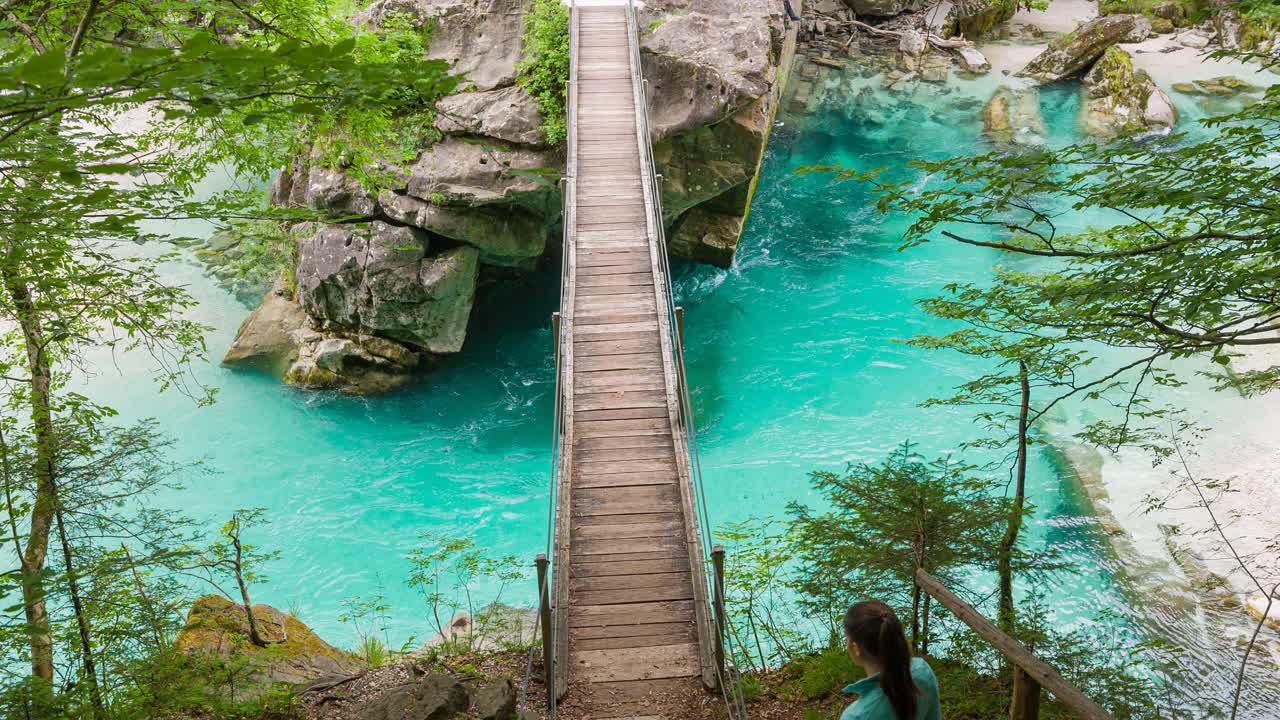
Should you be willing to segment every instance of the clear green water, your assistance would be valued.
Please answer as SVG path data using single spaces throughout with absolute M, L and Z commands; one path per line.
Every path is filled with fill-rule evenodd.
M 893 341 L 941 328 L 914 307 L 946 282 L 987 278 L 994 256 L 939 243 L 905 253 L 896 251 L 905 218 L 873 215 L 863 189 L 792 171 L 817 162 L 900 168 L 911 158 L 936 158 L 983 150 L 977 109 L 955 101 L 966 94 L 987 96 L 990 87 L 962 86 L 950 95 L 896 107 L 888 126 L 864 125 L 853 113 L 822 118 L 800 134 L 783 122 L 775 132 L 735 267 L 727 271 L 687 264 L 677 266 L 677 294 L 686 311 L 687 364 L 698 423 L 707 498 L 714 524 L 783 512 L 788 500 L 814 501 L 807 472 L 880 459 L 899 442 L 910 439 L 926 454 L 948 453 L 980 431 L 963 410 L 918 408 L 920 403 L 971 376 L 978 369 L 971 358 L 913 350 Z M 206 365 L 200 375 L 222 391 L 215 407 L 200 409 L 179 395 L 157 395 L 139 358 L 100 359 L 101 372 L 85 384 L 94 397 L 120 408 L 127 418 L 156 417 L 177 440 L 182 457 L 204 460 L 215 476 L 195 475 L 163 501 L 216 527 L 237 507 L 269 507 L 274 523 L 255 540 L 282 552 L 255 598 L 294 609 L 321 634 L 342 645 L 354 641 L 354 630 L 338 621 L 343 598 L 384 593 L 391 607 L 393 640 L 432 634 L 423 602 L 404 585 L 407 554 L 421 532 L 468 536 L 492 552 L 531 559 L 545 544 L 553 374 L 548 317 L 557 303 L 558 271 L 550 266 L 535 276 L 485 291 L 476 306 L 465 351 L 408 391 L 383 398 L 357 399 L 292 390 L 265 376 Z M 1052 607 L 1063 624 L 1083 621 L 1103 609 L 1117 609 L 1129 617 L 1125 631 L 1151 625 L 1126 602 L 1107 544 L 1076 486 L 1045 453 L 1031 457 L 1030 492 L 1038 507 L 1028 544 L 1053 544 L 1079 565 L 1049 582 Z M 200 299 L 199 318 L 215 328 L 207 338 L 212 357 L 221 357 L 247 311 L 190 263 L 175 263 L 168 270 Z M 1073 140 L 1078 95 L 1068 90 L 1045 94 L 1043 105 L 1054 142 Z M 531 580 L 505 599 L 529 602 L 534 594 Z M 1275 695 L 1256 691 L 1262 714 Z

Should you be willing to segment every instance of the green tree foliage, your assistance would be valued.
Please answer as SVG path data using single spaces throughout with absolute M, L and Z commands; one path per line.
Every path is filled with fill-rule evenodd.
M 444 641 L 441 646 L 445 653 L 460 649 L 470 651 L 508 636 L 511 628 L 505 627 L 508 613 L 502 603 L 503 595 L 510 584 L 524 578 L 527 570 L 514 555 L 494 557 L 467 537 L 451 537 L 428 533 L 418 537 L 423 546 L 411 550 L 407 557 L 412 567 L 407 583 L 420 593 L 431 615 L 437 632 Z M 471 620 L 471 627 L 459 633 L 449 624 L 458 611 L 465 611 Z
M 525 56 L 518 66 L 518 82 L 538 102 L 542 118 L 542 129 L 548 144 L 555 145 L 565 141 L 567 132 L 566 109 L 566 86 L 570 73 L 570 39 L 568 10 L 557 0 L 535 0 L 525 19 L 526 27 L 524 36 Z
M 900 609 L 909 622 L 911 638 L 921 652 L 928 648 L 931 605 L 915 586 L 915 571 L 921 568 L 945 582 L 960 585 L 961 572 L 990 567 L 997 553 L 1003 524 L 1011 512 L 1008 502 L 998 496 L 1002 484 L 972 475 L 973 469 L 946 458 L 928 461 L 914 452 L 910 443 L 902 443 L 879 465 L 854 464 L 843 473 L 818 471 L 812 474 L 814 486 L 825 495 L 829 505 L 816 511 L 797 502 L 788 506 L 793 518 L 791 534 L 798 547 L 799 564 L 797 587 L 803 594 L 801 604 L 820 617 L 830 618 L 832 638 L 841 637 L 835 621 L 855 599 L 876 598 Z
M 78 543 L 70 498 L 77 477 L 70 448 L 91 448 L 96 438 L 111 437 L 114 411 L 68 389 L 91 348 L 149 353 L 161 387 L 175 387 L 204 403 L 212 394 L 193 380 L 188 368 L 204 354 L 203 328 L 183 317 L 193 302 L 183 289 L 167 285 L 155 269 L 164 259 L 119 252 L 120 245 L 151 240 L 146 221 L 194 218 L 220 222 L 268 216 L 255 192 L 230 193 L 211 200 L 194 197 L 195 184 L 216 166 L 259 178 L 292 156 L 316 125 L 379 112 L 388 114 L 453 88 L 445 64 L 399 53 L 379 54 L 342 18 L 324 1 L 301 1 L 120 3 L 113 0 L 75 0 L 55 5 L 17 0 L 4 4 L 0 27 L 0 290 L 0 387 L 11 463 L 5 472 L 14 499 L 7 503 L 13 553 L 13 590 L 21 594 L 22 627 L 31 673 L 25 716 L 51 717 L 59 704 L 87 693 L 94 717 L 103 717 L 108 701 L 91 594 L 98 555 L 92 544 Z M 64 666 L 56 645 L 72 636 L 74 664 Z

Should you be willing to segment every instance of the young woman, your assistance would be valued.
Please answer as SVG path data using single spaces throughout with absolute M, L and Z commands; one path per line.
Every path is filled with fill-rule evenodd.
M 842 713 L 840 720 L 941 720 L 937 679 L 924 659 L 912 657 L 901 623 L 892 609 L 880 601 L 866 601 L 851 606 L 845 615 L 843 623 L 848 653 L 853 662 L 863 668 L 867 674 L 866 678 L 842 689 L 845 696 L 857 695 L 858 699 Z

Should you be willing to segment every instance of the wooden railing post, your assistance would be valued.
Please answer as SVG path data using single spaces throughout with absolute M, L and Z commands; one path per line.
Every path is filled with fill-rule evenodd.
M 724 566 L 725 552 L 722 546 L 717 545 L 712 548 L 711 559 L 712 557 L 714 583 L 713 590 L 714 615 L 716 628 L 715 639 L 715 654 L 718 690 L 724 693 L 723 680 L 725 673 L 725 650 L 724 646 L 725 628 Z
M 540 603 L 539 610 L 541 630 L 543 642 L 544 686 L 546 688 L 548 708 L 553 708 L 557 690 L 555 683 L 554 659 L 554 649 L 551 608 L 547 580 L 549 561 L 545 554 L 539 553 L 536 558 L 535 563 L 537 570 Z
M 1041 687 L 1037 681 L 1019 667 L 1015 666 L 1013 672 L 1013 687 L 1009 713 L 1010 720 L 1038 720 L 1040 708 Z

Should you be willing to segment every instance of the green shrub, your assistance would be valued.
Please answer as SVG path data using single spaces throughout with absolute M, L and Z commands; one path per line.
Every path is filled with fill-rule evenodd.
M 565 87 L 570 74 L 570 40 L 568 11 L 556 0 L 535 0 L 526 18 L 526 30 L 524 35 L 525 57 L 518 65 L 518 82 L 538 103 L 542 118 L 542 129 L 546 142 L 553 145 L 564 142 L 567 134 Z
M 787 689 L 795 693 L 801 700 L 812 700 L 826 697 L 838 692 L 843 687 L 863 677 L 863 671 L 851 662 L 844 647 L 840 646 L 830 646 L 817 654 L 797 659 L 790 666 L 795 675 L 787 683 Z

